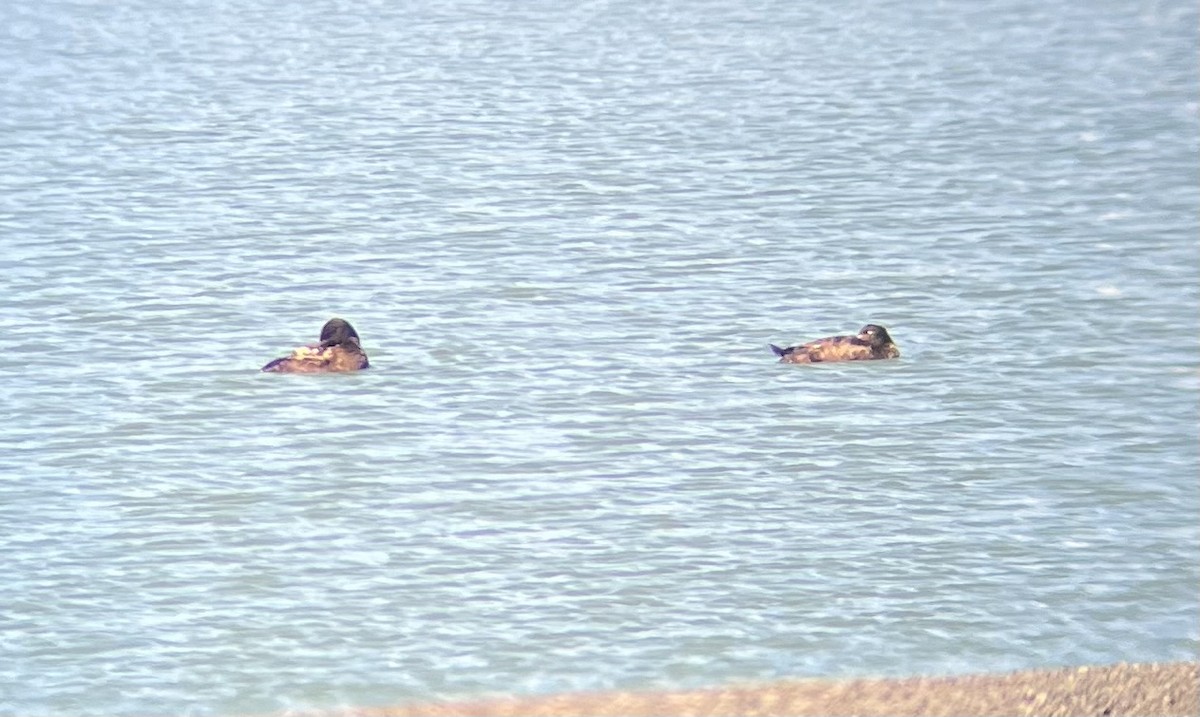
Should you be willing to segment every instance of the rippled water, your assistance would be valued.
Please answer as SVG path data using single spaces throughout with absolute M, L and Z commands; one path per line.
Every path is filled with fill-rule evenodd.
M 1197 10 L 1192 2 L 997 3 L 597 2 L 15 2 L 0 8 L 0 321 L 7 355 L 0 448 L 0 713 L 28 715 L 225 714 L 521 692 L 691 686 L 776 677 L 996 670 L 1061 664 L 1194 658 L 1200 645 L 1197 410 L 1199 390 Z M 358 327 L 374 368 L 356 376 L 283 376 L 256 372 L 337 315 Z M 870 320 L 888 326 L 905 355 L 897 362 L 807 367 L 777 365 L 765 345 L 851 332 Z

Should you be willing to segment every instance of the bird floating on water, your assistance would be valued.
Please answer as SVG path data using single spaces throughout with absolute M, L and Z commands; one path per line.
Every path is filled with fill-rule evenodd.
M 780 357 L 780 363 L 818 363 L 848 361 L 874 360 L 898 358 L 901 354 L 886 329 L 880 325 L 868 324 L 861 329 L 856 336 L 835 336 L 818 339 L 801 345 L 783 348 L 770 344 L 772 351 Z
M 359 336 L 349 322 L 339 318 L 332 318 L 322 327 L 319 338 L 319 343 L 300 347 L 294 350 L 289 356 L 273 360 L 261 368 L 262 372 L 307 373 L 349 372 L 369 368 L 369 363 L 367 357 L 361 346 Z

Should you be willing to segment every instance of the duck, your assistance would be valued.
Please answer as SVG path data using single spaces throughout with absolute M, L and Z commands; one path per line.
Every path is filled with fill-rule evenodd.
M 818 363 L 848 361 L 875 360 L 898 358 L 901 354 L 885 327 L 874 324 L 867 324 L 855 336 L 835 336 L 818 339 L 801 345 L 784 348 L 769 344 L 781 363 Z
M 261 372 L 302 373 L 325 373 L 358 371 L 369 367 L 368 358 L 361 346 L 359 335 L 348 321 L 338 318 L 333 318 L 326 322 L 322 328 L 319 337 L 319 343 L 300 347 L 293 350 L 289 356 L 274 359 L 262 367 Z

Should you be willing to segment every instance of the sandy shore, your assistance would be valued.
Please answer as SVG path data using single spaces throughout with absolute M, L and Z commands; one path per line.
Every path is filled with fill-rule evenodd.
M 584 715 L 643 716 L 722 715 L 767 716 L 903 715 L 1096 716 L 1139 715 L 1200 716 L 1200 661 L 1084 667 L 1024 671 L 1007 674 L 893 679 L 801 680 L 676 692 L 619 692 L 576 694 L 406 706 L 341 712 L 343 716 L 370 717 L 528 716 L 533 717 Z

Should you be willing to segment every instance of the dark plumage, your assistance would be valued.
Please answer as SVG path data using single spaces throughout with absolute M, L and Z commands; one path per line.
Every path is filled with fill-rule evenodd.
M 869 324 L 862 328 L 856 336 L 837 336 L 818 339 L 798 346 L 783 348 L 770 344 L 771 349 L 780 357 L 780 362 L 791 363 L 814 363 L 887 359 L 900 357 L 900 353 L 884 326 Z
M 348 322 L 339 318 L 335 318 L 328 321 L 323 327 L 317 344 L 304 346 L 294 350 L 290 356 L 273 360 L 261 368 L 262 372 L 309 373 L 340 372 L 355 371 L 368 368 L 369 364 L 367 357 L 361 346 L 358 334 Z

